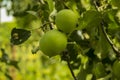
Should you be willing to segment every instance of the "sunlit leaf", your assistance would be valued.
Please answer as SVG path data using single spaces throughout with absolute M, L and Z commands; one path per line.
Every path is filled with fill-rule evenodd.
M 33 11 L 28 11 L 26 12 L 36 17 L 38 17 L 38 16 L 37 12 Z
M 50 12 L 52 12 L 54 8 L 53 0 L 47 0 L 49 6 Z
M 120 0 L 111 0 L 112 5 L 119 8 L 120 10 Z

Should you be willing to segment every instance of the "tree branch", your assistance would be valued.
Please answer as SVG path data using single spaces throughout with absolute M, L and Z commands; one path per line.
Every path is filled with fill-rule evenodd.
M 31 31 L 36 30 L 42 28 L 43 28 L 47 25 L 55 22 L 50 21 L 52 22 L 47 22 L 43 24 L 39 27 L 34 29 L 31 29 Z M 50 25 L 50 29 L 54 29 L 51 27 Z
M 70 62 L 71 61 L 67 60 L 67 64 L 73 77 L 75 79 L 73 80 L 77 80 L 77 78 L 76 78 L 74 73 L 70 64 Z
M 113 50 L 116 54 L 116 55 L 120 60 L 120 52 L 118 48 L 116 47 L 107 34 L 105 28 L 104 29 L 105 24 L 104 26 L 104 21 L 102 20 L 100 24 L 101 24 L 101 28 L 104 35 L 106 39 L 111 46 Z M 101 6 L 97 5 L 97 1 L 95 0 L 93 2 L 95 7 L 98 12 L 100 12 L 99 7 Z
M 118 48 L 116 47 L 107 34 L 104 28 L 104 24 L 102 20 L 101 25 L 101 27 L 102 31 L 105 36 L 106 40 L 108 41 L 112 48 L 115 53 L 116 53 L 117 57 L 119 57 L 120 59 L 120 52 Z
M 71 66 L 70 62 L 70 58 L 68 52 L 67 51 L 63 51 L 63 55 L 62 56 L 67 63 L 69 69 L 74 79 L 75 80 L 77 80 L 77 78 L 76 78 Z

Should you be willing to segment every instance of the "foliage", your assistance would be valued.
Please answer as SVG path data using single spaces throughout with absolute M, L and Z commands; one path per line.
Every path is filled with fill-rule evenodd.
M 120 4 L 119 6 L 120 0 L 69 0 L 23 0 L 25 1 L 17 0 L 11 0 L 11 8 L 6 7 L 9 13 L 13 12 L 12 13 L 12 14 L 16 19 L 17 23 L 17 27 L 21 28 L 24 30 L 28 30 L 32 32 L 30 43 L 28 38 L 28 43 L 32 44 L 35 40 L 39 41 L 41 36 L 48 31 L 52 29 L 56 29 L 55 18 L 57 13 L 61 10 L 65 9 L 69 9 L 71 10 L 79 17 L 78 22 L 76 25 L 76 29 L 72 32 L 68 34 L 66 34 L 68 37 L 68 44 L 65 51 L 62 52 L 60 56 L 61 60 L 67 62 L 70 70 L 74 79 L 77 80 L 94 80 L 98 79 L 109 80 L 120 80 L 115 76 L 113 71 L 114 71 L 112 67 L 116 65 L 113 65 L 116 60 L 120 60 L 120 49 L 119 51 L 120 45 Z M 74 73 L 75 70 L 78 70 L 79 72 L 75 74 Z M 35 52 L 39 51 L 38 50 L 37 48 L 34 52 Z M 36 34 L 38 37 L 35 38 Z M 0 2 L 5 1 L 3 0 Z M 37 24 L 38 22 L 38 25 L 34 25 Z M 19 33 L 22 34 L 22 33 L 23 32 Z

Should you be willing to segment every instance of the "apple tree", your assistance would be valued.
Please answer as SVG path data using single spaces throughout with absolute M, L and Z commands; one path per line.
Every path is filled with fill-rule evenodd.
M 34 51 L 33 49 L 33 54 L 37 54 L 39 50 L 44 54 L 50 58 L 56 56 L 60 56 L 61 60 L 66 62 L 69 68 L 74 80 L 95 80 L 99 79 L 110 80 L 119 80 L 120 76 L 119 77 L 120 71 L 120 49 L 119 51 L 120 45 L 120 0 L 22 0 L 10 0 L 11 4 L 11 8 L 6 7 L 8 11 L 8 13 L 13 15 L 16 19 L 18 23 L 18 24 L 23 23 L 23 25 L 19 25 L 18 27 L 12 29 L 11 34 L 11 43 L 14 45 L 19 45 L 28 40 L 30 36 L 34 37 L 33 42 L 35 38 L 35 36 L 33 36 L 31 32 L 35 32 L 37 30 L 41 30 L 42 34 L 39 38 L 39 45 Z M 36 21 L 34 20 L 39 20 L 40 25 L 41 26 L 37 27 L 33 25 L 31 26 L 32 21 Z M 78 70 L 78 73 L 74 73 L 75 70 Z

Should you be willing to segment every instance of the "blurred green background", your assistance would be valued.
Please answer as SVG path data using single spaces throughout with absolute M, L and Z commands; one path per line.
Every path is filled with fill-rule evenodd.
M 17 80 L 68 80 L 72 79 L 72 77 L 66 63 L 61 61 L 59 56 L 57 56 L 53 58 L 49 59 L 39 51 L 38 50 L 37 54 L 32 54 L 32 50 L 37 46 L 39 45 L 39 37 L 40 37 L 38 33 L 37 32 L 33 32 L 32 36 L 30 37 L 28 41 L 27 40 L 24 44 L 17 46 L 12 46 L 10 42 L 11 32 L 12 28 L 17 25 L 16 21 L 15 20 L 11 22 L 7 22 L 1 23 L 0 30 L 0 47 L 2 50 L 3 48 L 5 52 L 4 53 L 8 55 L 3 55 L 3 53 L 4 52 L 0 51 L 0 58 L 6 57 L 6 61 L 1 61 L 0 64 L 0 80 L 10 80 L 8 79 Z M 33 41 L 34 37 L 37 40 Z M 11 64 L 7 64 L 9 63 L 10 60 L 11 62 Z M 16 61 L 17 62 L 12 62 L 12 61 Z M 36 25 L 38 25 L 37 23 Z
M 39 4 L 39 0 L 22 0 L 24 1 L 18 0 L 0 0 L 0 50 L 1 48 L 0 55 L 0 80 L 68 80 L 72 79 L 71 73 L 70 72 L 67 66 L 66 62 L 61 61 L 59 56 L 57 56 L 53 58 L 50 59 L 48 58 L 39 51 L 35 54 L 32 54 L 32 50 L 34 50 L 39 44 L 40 37 L 43 33 L 41 29 L 37 29 L 34 28 L 38 28 L 41 26 L 42 18 L 41 19 L 37 16 L 36 18 L 36 13 L 38 13 L 40 14 L 38 9 L 40 9 Z M 11 34 L 11 30 L 16 27 L 24 29 L 31 30 L 31 33 L 32 33 L 30 38 L 24 43 L 20 45 L 12 45 L 10 42 Z M 2 22 L 1 21 L 4 17 L 7 21 L 8 20 L 8 16 L 7 18 L 1 14 L 4 14 L 5 15 L 2 11 L 3 7 L 6 10 L 6 16 L 9 15 L 13 15 L 14 17 L 12 21 Z M 28 13 L 25 12 L 28 11 Z M 33 30 L 31 29 L 35 29 L 35 30 Z M 34 14 L 35 12 L 35 16 Z

